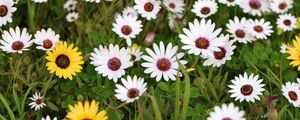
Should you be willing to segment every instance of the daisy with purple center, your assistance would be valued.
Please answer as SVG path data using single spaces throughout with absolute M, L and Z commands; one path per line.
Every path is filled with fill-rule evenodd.
M 247 13 L 254 16 L 260 16 L 264 13 L 269 11 L 269 9 L 270 5 L 269 0 L 240 0 L 239 2 L 239 6 L 242 8 L 244 13 Z
M 279 15 L 279 18 L 278 18 L 276 23 L 278 28 L 282 29 L 284 31 L 291 31 L 296 28 L 297 22 L 297 20 L 295 16 L 291 14 L 283 14 Z
M 234 106 L 234 104 L 232 103 L 229 104 L 222 104 L 222 106 L 216 106 L 214 107 L 214 111 L 212 112 L 210 112 L 209 117 L 208 116 L 207 120 L 247 120 L 244 118 L 245 112 L 241 110 L 240 111 L 238 107 Z
M 298 107 L 300 107 L 300 98 L 299 100 L 300 92 L 300 88 L 299 83 L 294 83 L 288 82 L 284 85 L 282 85 L 282 89 L 281 89 L 283 93 L 282 93 L 288 100 L 292 105 L 293 103 L 293 106 Z
M 161 8 L 160 3 L 161 5 L 161 2 L 156 0 L 134 0 L 134 1 L 136 5 L 134 7 L 137 11 L 142 17 L 148 19 L 146 20 L 156 19 L 158 13 Z
M 216 13 L 218 8 L 218 5 L 215 0 L 200 0 L 196 1 L 193 5 L 193 9 L 191 11 L 197 15 L 197 16 L 202 18 L 206 18 Z
M 125 74 L 125 69 L 132 66 L 133 64 L 133 62 L 131 62 L 131 56 L 127 53 L 129 53 L 127 49 L 123 48 L 119 48 L 119 46 L 110 44 L 108 48 L 99 45 L 99 48 L 95 48 L 93 53 L 91 53 L 91 55 L 90 59 L 92 60 L 91 63 L 93 65 L 96 67 L 95 70 L 104 77 L 107 76 L 109 80 L 113 80 L 115 82 Z
M 286 12 L 293 7 L 293 2 L 295 1 L 291 0 L 270 0 L 270 6 L 272 10 L 273 11 L 277 13 L 284 13 Z
M 269 21 L 265 21 L 264 19 L 259 19 L 261 20 L 256 19 L 254 20 L 250 19 L 245 25 L 246 27 L 246 31 L 250 34 L 258 39 L 267 39 L 268 36 L 271 36 L 271 33 L 275 32 L 272 29 L 273 27 Z
M 160 81 L 162 78 L 166 81 L 171 80 L 175 81 L 176 80 L 176 76 L 178 73 L 179 66 L 177 62 L 177 60 L 183 65 L 184 65 L 188 62 L 184 60 L 180 60 L 184 55 L 184 53 L 177 53 L 178 47 L 179 46 L 173 46 L 172 43 L 169 43 L 165 48 L 165 46 L 162 41 L 161 43 L 160 41 L 159 46 L 157 44 L 153 44 L 153 50 L 146 48 L 146 50 L 149 55 L 143 55 L 142 58 L 147 62 L 142 63 L 141 65 L 146 68 L 144 72 L 145 73 L 150 74 L 151 79 L 152 78 L 156 77 L 156 81 Z
M 226 24 L 227 28 L 227 30 L 230 34 L 231 32 L 231 37 L 233 37 L 235 41 L 238 41 L 240 43 L 245 43 L 243 44 L 251 43 L 251 42 L 256 40 L 256 38 L 251 35 L 250 34 L 246 32 L 246 28 L 245 24 L 247 23 L 247 19 L 243 17 L 244 18 L 238 19 L 240 18 L 236 17 L 232 20 L 229 20 L 229 22 L 230 23 Z

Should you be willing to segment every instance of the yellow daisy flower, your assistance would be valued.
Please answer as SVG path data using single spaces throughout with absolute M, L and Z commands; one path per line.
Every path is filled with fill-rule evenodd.
M 287 58 L 293 61 L 289 63 L 291 64 L 290 65 L 294 66 L 292 67 L 297 67 L 298 65 L 298 71 L 300 71 L 300 34 L 298 37 L 297 35 L 294 41 L 293 39 L 293 45 L 292 47 L 288 47 L 287 49 L 287 53 L 291 55 Z
M 72 44 L 68 46 L 67 43 L 68 42 L 64 42 L 60 41 L 62 42 L 56 43 L 55 47 L 52 51 L 48 51 L 46 52 L 47 54 L 46 59 L 50 61 L 46 64 L 47 68 L 50 72 L 50 73 L 54 73 L 54 71 L 59 78 L 63 77 L 65 79 L 69 78 L 68 79 L 72 80 L 73 76 L 77 75 L 76 74 L 76 72 L 81 72 L 82 66 L 80 66 L 84 63 L 83 61 L 83 57 L 81 56 L 81 52 L 77 52 L 78 48 L 77 47 L 73 48 L 74 45 Z
M 70 120 L 106 120 L 108 119 L 107 115 L 107 112 L 104 110 L 103 110 L 100 112 L 98 112 L 98 109 L 99 103 L 93 100 L 91 103 L 91 105 L 87 100 L 84 104 L 81 102 L 79 102 L 74 106 L 69 105 L 70 113 L 69 111 L 66 117 L 66 118 Z

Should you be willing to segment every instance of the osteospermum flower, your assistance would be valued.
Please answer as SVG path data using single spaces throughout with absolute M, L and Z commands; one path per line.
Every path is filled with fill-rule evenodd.
M 196 1 L 193 5 L 193 7 L 192 12 L 196 14 L 198 17 L 205 18 L 211 15 L 216 13 L 218 8 L 218 6 L 216 2 L 214 1 L 216 0 L 200 0 Z
M 137 20 L 137 16 L 127 15 L 129 16 L 124 16 L 118 15 L 115 21 L 117 22 L 115 23 L 113 23 L 113 28 L 112 30 L 116 33 L 122 38 L 126 39 L 126 42 L 128 46 L 131 46 L 132 42 L 131 43 L 131 39 L 136 37 L 142 30 L 142 22 L 139 20 Z
M 32 0 L 33 2 L 38 3 L 43 3 L 48 1 L 46 0 Z
M 267 39 L 267 36 L 271 36 L 271 33 L 275 32 L 271 29 L 274 27 L 272 27 L 270 22 L 269 21 L 265 21 L 264 19 L 257 20 L 257 19 L 254 20 L 250 19 L 246 24 L 246 28 L 247 32 L 258 39 Z
M 30 50 L 27 48 L 31 46 L 33 41 L 31 39 L 32 36 L 28 33 L 26 28 L 24 28 L 23 27 L 22 32 L 19 27 L 16 27 L 15 30 L 12 28 L 9 29 L 9 31 L 3 31 L 2 38 L 0 41 L 1 45 L 0 48 L 4 51 L 8 53 L 23 53 L 23 51 L 25 51 Z
M 36 92 L 35 93 L 32 97 L 28 98 L 33 101 L 30 103 L 29 102 L 29 107 L 30 105 L 32 110 L 34 107 L 35 111 L 36 111 L 46 106 L 47 105 L 43 102 L 43 98 L 40 93 Z
M 129 53 L 131 57 L 131 61 L 135 62 L 140 61 L 141 57 L 141 55 L 144 53 L 141 51 L 141 47 L 136 44 L 133 44 L 129 49 Z
M 218 47 L 225 45 L 225 41 L 222 39 L 220 39 L 217 37 L 222 30 L 221 28 L 215 30 L 215 24 L 210 21 L 212 20 L 205 21 L 205 19 L 203 19 L 199 22 L 196 18 L 192 24 L 190 21 L 189 25 L 189 29 L 184 28 L 183 30 L 184 34 L 179 34 L 181 41 L 184 45 L 183 45 L 182 49 L 187 50 L 189 54 L 201 55 L 206 57 L 209 56 L 213 57 L 213 52 L 216 51 L 220 51 L 220 49 Z
M 287 48 L 287 52 L 289 55 L 290 56 L 286 59 L 292 60 L 292 62 L 290 62 L 290 66 L 291 65 L 294 67 L 298 67 L 298 71 L 300 71 L 300 56 L 299 58 L 300 54 L 300 34 L 298 37 L 297 35 L 294 41 L 293 39 L 293 46 Z
M 224 4 L 228 6 L 234 6 L 238 5 L 239 0 L 218 0 L 218 2 Z
M 52 50 L 52 49 L 57 42 L 59 42 L 59 36 L 60 38 L 59 34 L 57 34 L 50 28 L 48 28 L 47 31 L 44 29 L 40 30 L 42 31 L 37 31 L 35 35 L 33 36 L 35 36 L 34 43 L 38 45 L 36 48 L 38 49 L 45 50 Z
M 223 36 L 219 37 L 222 39 L 226 39 L 223 41 L 225 41 L 225 45 L 224 46 L 220 46 L 219 49 L 222 51 L 215 51 L 213 52 L 214 56 L 215 57 L 208 57 L 207 60 L 205 60 L 203 64 L 204 66 L 208 66 L 212 65 L 214 67 L 220 67 L 223 63 L 224 65 L 226 61 L 231 60 L 231 56 L 234 54 L 233 50 L 237 47 L 233 45 L 234 41 L 233 40 L 229 41 L 229 36 L 227 35 L 228 36 Z
M 90 103 L 87 101 L 86 100 L 83 105 L 83 102 L 79 102 L 73 106 L 69 105 L 69 110 L 70 110 L 67 114 L 66 118 L 70 120 L 106 120 L 108 119 L 107 112 L 104 110 L 103 110 L 100 112 L 98 112 L 99 104 L 100 103 L 96 102 L 94 100 Z
M 164 0 L 163 4 L 164 4 L 165 7 L 166 5 L 167 10 L 173 13 L 182 13 L 184 9 L 185 8 L 183 8 L 185 4 L 184 5 L 184 0 Z
M 68 22 L 72 22 L 76 21 L 79 17 L 79 13 L 75 12 L 71 12 L 67 14 L 66 19 Z
M 127 75 L 127 79 L 122 78 L 121 80 L 123 85 L 119 84 L 116 84 L 117 89 L 115 90 L 116 94 L 115 97 L 120 100 L 122 101 L 126 101 L 126 103 L 130 103 L 138 99 L 145 92 L 147 88 L 146 87 L 147 83 L 144 83 L 144 78 L 137 78 L 137 76 L 132 77 L 128 76 Z
M 293 7 L 293 0 L 270 0 L 270 7 L 272 10 L 273 11 L 277 13 L 284 13 L 286 12 Z
M 243 17 L 244 18 L 240 19 L 237 17 L 235 17 L 234 20 L 229 20 L 229 22 L 230 23 L 226 24 L 227 28 L 227 30 L 230 34 L 231 32 L 231 37 L 235 38 L 233 39 L 239 42 L 240 43 L 245 43 L 243 44 L 251 43 L 251 42 L 256 40 L 255 37 L 254 37 L 248 33 L 247 33 L 245 24 L 247 23 L 247 19 Z
M 55 117 L 52 119 L 51 118 L 48 114 L 46 117 L 47 118 L 41 118 L 41 120 L 53 120 L 57 120 L 57 117 Z
M 247 120 L 244 117 L 245 113 L 244 111 L 240 111 L 238 107 L 234 106 L 234 104 L 232 103 L 228 104 L 222 104 L 222 106 L 221 107 L 217 106 L 214 107 L 214 111 L 212 112 L 210 112 L 209 117 L 208 116 L 207 120 Z
M 99 3 L 102 1 L 100 0 L 84 0 L 84 1 L 92 3 L 92 2 Z M 111 0 L 104 0 L 107 1 L 113 1 Z
M 123 48 L 119 48 L 119 46 L 110 44 L 108 48 L 99 45 L 99 49 L 95 48 L 93 53 L 91 53 L 91 55 L 90 59 L 92 60 L 91 63 L 93 65 L 97 68 L 94 69 L 100 74 L 105 77 L 106 76 L 108 76 L 108 79 L 112 80 L 115 82 L 125 74 L 125 70 L 133 65 L 133 62 L 131 62 L 131 55 L 127 54 L 129 53 L 127 49 Z
M 157 14 L 161 8 L 160 5 L 160 1 L 152 0 L 136 0 L 134 1 L 136 5 L 134 7 L 137 11 L 142 17 L 148 19 L 146 20 L 156 19 L 157 15 Z
M 250 14 L 254 16 L 260 16 L 264 13 L 269 11 L 269 7 L 270 5 L 269 0 L 240 0 L 239 2 L 239 6 L 242 8 L 244 13 L 246 13 Z
M 285 44 L 281 44 L 280 48 L 280 52 L 284 54 L 287 52 L 287 47 L 289 47 Z
M 122 15 L 125 16 L 129 16 L 130 15 L 134 16 L 138 16 L 138 14 L 136 10 L 137 9 L 135 9 L 132 7 L 128 7 L 126 8 L 122 11 Z
M 262 84 L 262 82 L 263 80 L 258 78 L 260 77 L 258 75 L 254 76 L 254 74 L 251 74 L 249 77 L 246 72 L 243 77 L 240 73 L 239 77 L 234 77 L 236 78 L 230 81 L 234 84 L 229 85 L 230 90 L 227 92 L 231 93 L 230 97 L 235 98 L 236 102 L 238 100 L 241 102 L 245 100 L 245 101 L 250 102 L 248 101 L 255 102 L 255 100 L 260 100 L 259 94 L 260 95 L 262 95 L 262 92 L 266 89 L 262 88 L 266 85 Z
M 162 41 L 161 43 L 160 41 L 159 46 L 157 44 L 153 44 L 153 50 L 146 48 L 146 50 L 149 55 L 143 55 L 142 58 L 147 62 L 142 63 L 141 65 L 146 68 L 144 72 L 145 73 L 150 74 L 151 79 L 152 78 L 156 77 L 156 81 L 160 81 L 162 77 L 165 81 L 167 81 L 170 79 L 174 81 L 176 80 L 176 76 L 178 72 L 179 67 L 178 63 L 179 62 L 183 65 L 184 65 L 188 62 L 184 60 L 180 60 L 184 55 L 184 53 L 176 53 L 178 49 L 178 46 L 173 46 L 170 42 L 165 48 L 165 46 Z
M 288 82 L 284 85 L 282 85 L 282 89 L 281 89 L 283 93 L 282 93 L 288 100 L 292 105 L 293 103 L 293 106 L 298 107 L 300 107 L 300 101 L 299 97 L 300 95 L 300 87 L 298 83 L 294 83 Z
M 52 51 L 47 51 L 47 56 L 45 57 L 49 62 L 46 64 L 47 68 L 50 72 L 51 73 L 55 73 L 60 78 L 68 79 L 72 80 L 73 76 L 76 76 L 76 72 L 77 73 L 81 72 L 82 66 L 80 66 L 84 63 L 83 58 L 81 55 L 83 53 L 79 52 L 78 53 L 78 49 L 76 46 L 75 49 L 73 44 L 69 45 L 65 42 L 59 41 L 61 42 L 56 43 L 55 48 L 52 49 Z
M 279 19 L 278 17 L 276 24 L 277 22 L 277 27 L 283 30 L 284 31 L 291 31 L 296 28 L 297 21 L 296 17 L 290 14 L 283 14 L 279 16 Z
M 63 5 L 64 9 L 67 9 L 69 11 L 75 10 L 76 8 L 76 6 L 78 2 L 75 0 L 67 0 L 69 1 L 65 2 L 64 7 Z
M 7 24 L 7 23 L 11 23 L 12 21 L 12 13 L 16 11 L 18 9 L 15 7 L 13 7 L 14 3 L 12 0 L 1 0 L 0 3 L 0 27 Z

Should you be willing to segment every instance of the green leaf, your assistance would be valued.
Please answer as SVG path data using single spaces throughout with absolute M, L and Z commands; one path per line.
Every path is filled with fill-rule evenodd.
M 164 91 L 169 92 L 169 88 L 167 84 L 164 82 L 159 82 L 161 83 L 157 83 L 159 84 L 157 85 L 160 89 Z
M 46 102 L 46 104 L 51 110 L 55 111 L 59 111 L 59 109 L 56 105 L 51 102 L 47 101 L 49 102 Z

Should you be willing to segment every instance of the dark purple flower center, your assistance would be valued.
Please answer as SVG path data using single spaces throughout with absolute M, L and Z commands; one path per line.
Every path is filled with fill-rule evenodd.
M 298 97 L 297 99 L 297 95 L 296 92 L 292 91 L 289 91 L 288 96 L 289 96 L 291 100 L 296 101 L 297 101 Z
M 262 26 L 257 25 L 257 26 L 254 27 L 254 30 L 259 33 L 262 32 L 264 31 L 262 30 L 264 30 Z
M 162 71 L 166 71 L 170 69 L 171 67 L 171 63 L 169 59 L 166 58 L 162 58 L 158 60 L 156 64 L 157 68 Z
M 233 120 L 231 118 L 227 117 L 226 117 L 221 120 Z
M 222 50 L 217 52 L 217 51 L 214 52 L 214 56 L 216 60 L 217 59 L 220 60 L 224 58 L 226 54 L 226 51 L 223 47 L 219 47 L 220 50 Z
M 243 85 L 240 89 L 241 93 L 246 96 L 251 95 L 253 91 L 253 87 L 252 86 L 247 84 L 248 85 Z
M 35 103 L 38 105 L 39 105 L 43 103 L 42 99 L 38 99 L 34 101 L 36 102 Z
M 209 7 L 203 7 L 200 11 L 201 13 L 205 15 L 209 14 L 211 10 L 210 9 Z
M 0 17 L 3 17 L 7 15 L 8 11 L 7 7 L 5 5 L 1 5 L 0 8 Z
M 236 0 L 226 0 L 229 2 L 234 2 Z
M 148 12 L 149 12 L 153 11 L 154 7 L 154 5 L 150 2 L 146 3 L 144 6 L 144 10 Z
M 13 41 L 12 48 L 12 49 L 17 51 L 23 49 L 24 47 L 24 43 L 20 41 L 15 41 L 14 43 Z
M 67 66 L 68 68 L 70 64 L 70 60 L 69 57 L 63 54 L 59 55 L 56 57 L 56 58 L 55 62 L 57 66 L 63 69 L 67 68 Z
M 249 6 L 253 9 L 260 9 L 262 4 L 261 3 L 259 0 L 250 0 L 249 2 Z
M 210 43 L 209 44 L 209 40 L 203 37 L 199 37 L 201 38 L 198 38 L 195 42 L 196 47 L 200 49 L 207 49 L 208 48 Z
M 244 38 L 246 34 L 244 30 L 239 29 L 235 31 L 235 35 L 240 38 Z
M 109 59 L 107 64 L 109 69 L 113 71 L 115 71 L 119 70 L 121 66 L 121 62 L 120 59 L 119 59 L 115 57 L 110 59 Z
M 121 28 L 121 32 L 125 35 L 130 35 L 132 32 L 132 28 L 130 26 L 126 25 Z
M 290 21 L 292 20 L 287 19 L 283 21 L 284 25 L 289 26 L 290 26 L 292 22 Z
M 280 10 L 284 10 L 287 6 L 288 5 L 284 2 L 283 2 L 279 4 L 278 7 Z
M 139 90 L 135 88 L 132 88 L 128 90 L 127 94 L 128 98 L 132 98 L 131 99 L 138 97 L 136 96 L 139 96 Z
M 131 54 L 131 61 L 135 61 L 137 57 L 135 56 L 137 55 Z
M 44 48 L 49 49 L 51 48 L 53 44 L 51 40 L 47 39 L 43 41 L 43 46 Z

